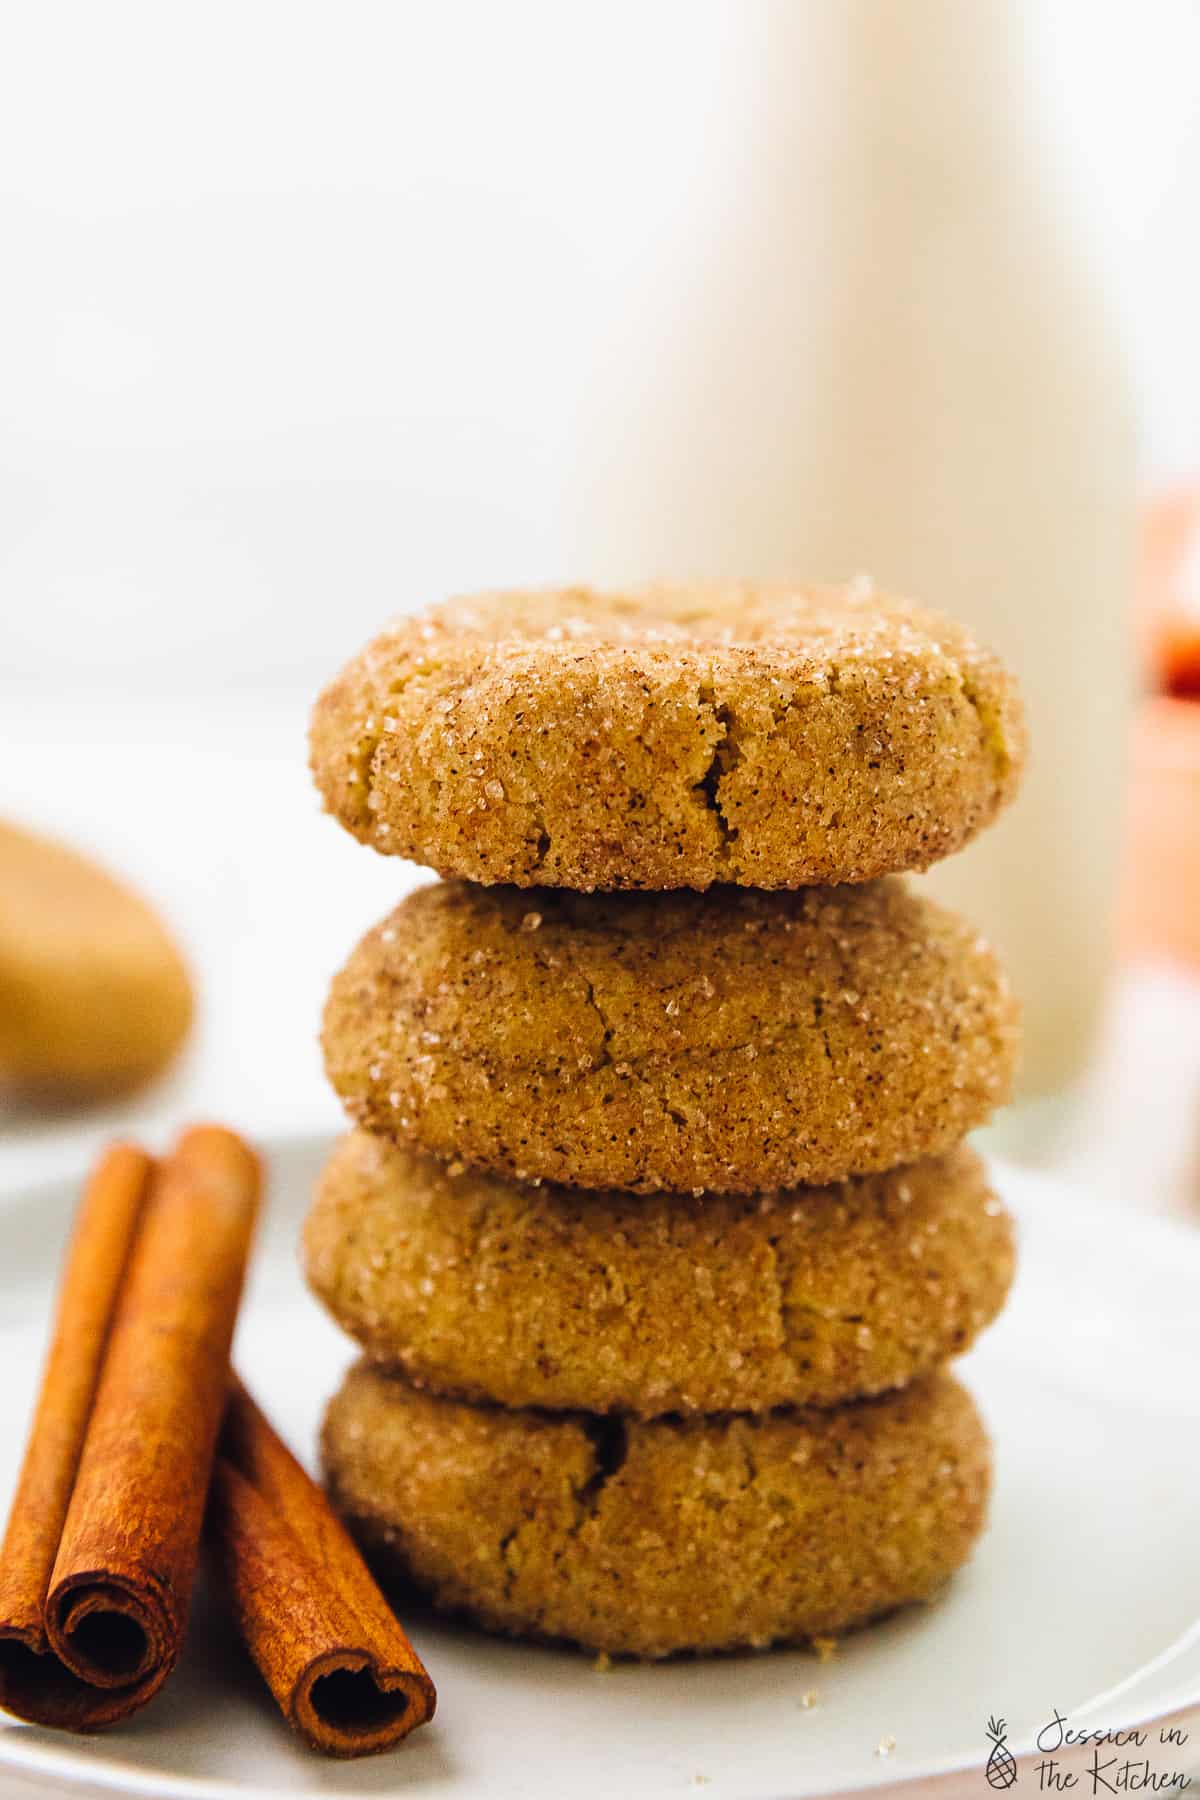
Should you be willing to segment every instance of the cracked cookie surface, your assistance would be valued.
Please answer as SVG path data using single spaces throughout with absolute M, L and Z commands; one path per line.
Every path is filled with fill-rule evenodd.
M 967 1147 L 890 1172 L 829 1187 L 746 1196 L 654 1197 L 518 1185 L 446 1166 L 358 1131 L 342 1141 L 325 1167 L 305 1230 L 306 1272 L 315 1293 L 376 1364 L 396 1367 L 417 1387 L 506 1405 L 635 1413 L 762 1411 L 784 1405 L 828 1405 L 905 1385 L 963 1351 L 1001 1308 L 1011 1280 L 1014 1256 L 1011 1218 L 990 1189 L 981 1159 Z
M 445 881 L 417 890 L 363 940 L 331 984 L 322 1042 L 328 1075 L 356 1124 L 434 1155 L 524 1181 L 646 1192 L 746 1192 L 841 1180 L 947 1151 L 1007 1097 L 1017 1041 L 1016 1006 L 993 952 L 964 921 L 894 879 L 859 886 L 769 893 L 734 887 L 653 895 L 526 891 Z
M 639 1421 L 488 1408 L 421 1395 L 399 1379 L 362 1366 L 352 1370 L 325 1416 L 322 1458 L 335 1502 L 386 1578 L 415 1579 L 442 1608 L 467 1612 L 495 1631 L 570 1640 L 593 1650 L 650 1657 L 801 1639 L 846 1630 L 906 1603 L 929 1598 L 966 1559 L 984 1523 L 990 1468 L 988 1437 L 969 1396 L 953 1378 L 940 1374 L 893 1395 L 825 1411 L 787 1410 L 761 1415 Z
M 860 583 L 841 588 L 715 585 L 665 586 L 612 594 L 581 589 L 481 594 L 396 622 L 352 661 L 317 701 L 311 732 L 312 767 L 328 809 L 364 843 L 476 882 L 591 889 L 707 887 L 717 881 L 766 888 L 858 881 L 927 865 L 965 845 L 1013 797 L 1025 755 L 1025 720 L 1013 680 L 961 625 Z

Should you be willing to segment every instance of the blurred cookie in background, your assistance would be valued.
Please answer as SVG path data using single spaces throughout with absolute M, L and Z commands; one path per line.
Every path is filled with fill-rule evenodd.
M 161 920 L 147 903 L 97 865 L 61 844 L 0 820 L 0 1087 L 20 1094 L 81 1099 L 124 1092 L 148 1082 L 168 1065 L 184 1040 L 193 1015 L 192 985 L 185 963 Z

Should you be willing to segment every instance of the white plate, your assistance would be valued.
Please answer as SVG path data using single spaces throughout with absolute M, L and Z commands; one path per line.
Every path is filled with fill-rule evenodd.
M 0 1723 L 0 1794 L 6 1767 L 24 1778 L 158 1796 L 425 1793 L 443 1800 L 482 1795 L 541 1800 L 632 1800 L 701 1791 L 711 1800 L 775 1800 L 969 1768 L 964 1791 L 984 1794 L 985 1720 L 1003 1715 L 1014 1751 L 1028 1749 L 1056 1708 L 1075 1726 L 1122 1725 L 1200 1702 L 1200 1233 L 1123 1212 L 1099 1211 L 1047 1181 L 1006 1169 L 998 1180 L 1022 1227 L 1022 1271 L 1010 1309 L 964 1366 L 996 1437 L 998 1473 L 991 1529 L 974 1560 L 939 1602 L 852 1637 L 828 1665 L 799 1650 L 597 1672 L 584 1655 L 499 1642 L 421 1617 L 406 1620 L 439 1688 L 438 1718 L 392 1755 L 335 1765 L 302 1751 L 200 1601 L 183 1667 L 158 1700 L 127 1726 L 89 1741 Z M 352 1352 L 306 1294 L 297 1271 L 295 1239 L 323 1146 L 292 1142 L 273 1147 L 270 1206 L 239 1334 L 238 1363 L 292 1445 L 310 1457 L 319 1411 Z M 0 1507 L 6 1508 L 35 1386 L 56 1259 L 76 1193 L 61 1182 L 0 1203 Z M 1188 1752 L 1162 1750 L 1156 1766 L 1182 1767 Z

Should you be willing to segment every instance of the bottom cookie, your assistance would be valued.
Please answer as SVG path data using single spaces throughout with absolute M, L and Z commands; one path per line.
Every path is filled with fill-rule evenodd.
M 494 1631 L 572 1641 L 593 1650 L 649 1657 L 766 1644 L 835 1633 L 932 1594 L 965 1561 L 984 1524 L 990 1469 L 988 1437 L 970 1396 L 944 1373 L 892 1395 L 832 1409 L 645 1421 L 501 1409 L 437 1399 L 362 1364 L 352 1369 L 326 1413 L 323 1460 L 334 1501 L 383 1574 L 416 1581 L 443 1608 L 466 1611 Z

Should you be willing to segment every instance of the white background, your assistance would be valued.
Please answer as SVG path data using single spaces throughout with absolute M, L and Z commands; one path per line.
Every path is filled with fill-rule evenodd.
M 713 179 L 723 83 L 739 80 L 761 0 L 576 0 L 565 3 L 213 3 L 202 6 L 10 0 L 0 18 L 0 686 L 50 695 L 70 686 L 161 692 L 208 685 L 312 685 L 389 611 L 469 586 L 577 575 L 557 501 L 588 392 L 620 378 L 607 332 L 618 305 L 686 238 Z M 1200 469 L 1200 11 L 1191 0 L 1035 0 L 1028 8 L 1031 132 L 1047 132 L 1091 237 L 1098 272 L 1121 324 L 1143 416 L 1147 475 Z M 774 0 L 815 9 L 837 0 Z
M 323 986 L 352 941 L 413 878 L 355 846 L 320 815 L 304 769 L 304 716 L 315 689 L 389 612 L 476 585 L 580 576 L 559 501 L 594 393 L 622 377 L 611 323 L 696 230 L 710 185 L 723 177 L 722 97 L 771 19 L 761 0 L 358 3 L 39 4 L 0 8 L 0 812 L 64 833 L 127 872 L 165 907 L 196 964 L 205 998 L 198 1037 L 173 1084 L 132 1109 L 151 1128 L 187 1109 L 220 1112 L 260 1128 L 334 1122 L 314 1043 Z M 1038 0 L 1026 8 L 1030 133 L 1046 134 L 1117 321 L 1141 411 L 1146 481 L 1200 469 L 1200 10 L 1189 0 Z M 75 1154 L 108 1123 L 98 1119 L 9 1128 L 0 1173 L 39 1152 Z M 815 10 L 836 0 L 774 0 Z

